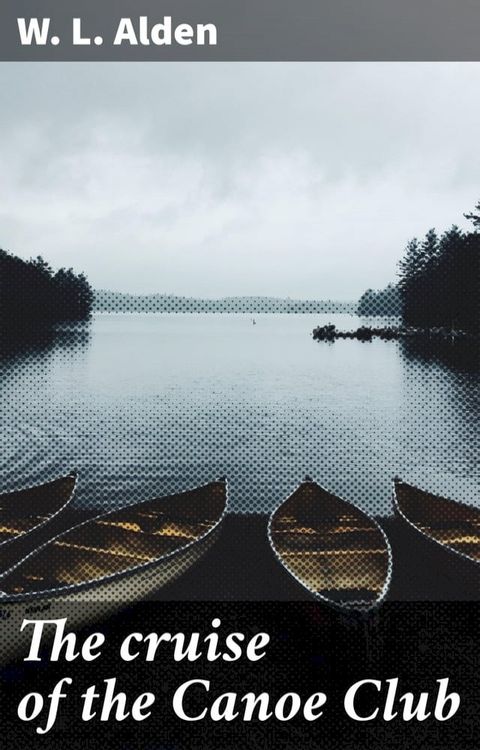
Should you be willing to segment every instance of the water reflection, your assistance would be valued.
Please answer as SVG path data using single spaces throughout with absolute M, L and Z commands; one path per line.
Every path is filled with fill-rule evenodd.
M 11 361 L 31 361 L 41 356 L 48 355 L 53 349 L 60 349 L 64 351 L 78 351 L 88 346 L 90 340 L 91 332 L 89 324 L 85 323 L 51 329 L 39 330 L 26 334 L 10 336 L 5 334 L 0 335 L 0 368 L 4 368 Z
M 243 511 L 270 511 L 308 474 L 337 494 L 376 514 L 391 512 L 391 478 L 397 474 L 417 484 L 434 483 L 439 491 L 479 504 L 478 479 L 478 372 L 458 369 L 405 352 L 399 342 L 339 341 L 330 346 L 312 341 L 310 334 L 316 325 L 332 322 L 340 328 L 358 327 L 359 319 L 345 315 L 261 315 L 253 327 L 249 315 L 114 315 L 95 315 L 91 330 L 55 338 L 50 344 L 2 356 L 0 445 L 5 464 L 0 479 L 3 488 L 51 477 L 77 467 L 81 479 L 76 501 L 79 506 L 114 506 L 192 487 L 223 475 L 229 477 L 231 508 Z
M 399 474 L 407 481 L 441 495 L 480 505 L 478 456 L 480 449 L 480 381 L 479 358 L 475 363 L 475 352 L 460 344 L 433 344 L 422 349 L 414 342 L 400 342 L 403 367 L 403 393 L 402 432 L 404 436 L 402 468 Z M 418 447 L 418 456 L 412 456 L 411 447 Z
M 422 363 L 437 363 L 449 369 L 456 371 L 478 374 L 480 366 L 480 346 L 478 342 L 473 341 L 454 341 L 430 339 L 426 338 L 421 340 L 412 338 L 400 340 L 403 356 L 409 360 L 416 360 Z

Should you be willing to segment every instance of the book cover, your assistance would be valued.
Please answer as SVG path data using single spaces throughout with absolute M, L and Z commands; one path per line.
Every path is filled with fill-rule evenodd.
M 480 9 L 473 2 L 364 0 L 260 0 L 16 1 L 0 1 L 0 700 L 1 748 L 110 748 L 114 750 L 419 748 L 472 750 L 478 746 L 480 550 L 479 413 L 480 317 L 479 49 Z

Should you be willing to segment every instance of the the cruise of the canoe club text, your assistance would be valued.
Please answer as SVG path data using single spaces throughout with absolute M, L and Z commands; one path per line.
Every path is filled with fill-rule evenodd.
M 198 675 L 175 688 L 169 700 L 170 706 L 156 706 L 159 696 L 150 690 L 137 695 L 128 695 L 117 687 L 116 677 L 102 678 L 99 668 L 97 681 L 81 693 L 81 721 L 122 721 L 128 718 L 142 723 L 156 711 L 172 711 L 176 717 L 185 722 L 279 721 L 287 722 L 295 718 L 310 722 L 319 720 L 329 708 L 328 693 L 321 690 L 306 696 L 292 690 L 273 697 L 268 691 L 240 693 L 215 687 L 215 683 Z M 179 662 L 215 661 L 234 662 L 244 659 L 254 664 L 265 659 L 271 639 L 268 633 L 222 632 L 222 621 L 216 617 L 211 622 L 211 633 L 132 632 L 123 638 L 117 656 L 120 661 L 135 664 L 139 661 L 152 662 L 163 659 Z M 435 680 L 431 691 L 413 693 L 405 689 L 397 677 L 383 680 L 371 676 L 356 681 L 347 688 L 343 698 L 343 710 L 350 719 L 356 722 L 386 721 L 430 721 L 446 722 L 456 714 L 460 706 L 460 694 L 451 690 L 448 676 Z M 24 660 L 28 662 L 63 661 L 68 664 L 78 659 L 91 662 L 101 658 L 107 639 L 103 633 L 95 632 L 82 637 L 67 629 L 67 618 L 56 620 L 23 620 L 22 628 L 30 631 L 30 648 Z M 60 678 L 47 697 L 39 692 L 31 692 L 24 696 L 18 705 L 17 714 L 20 720 L 31 724 L 39 735 L 47 734 L 54 725 L 64 702 L 75 688 L 71 676 Z M 48 641 L 45 634 L 53 628 L 53 640 Z

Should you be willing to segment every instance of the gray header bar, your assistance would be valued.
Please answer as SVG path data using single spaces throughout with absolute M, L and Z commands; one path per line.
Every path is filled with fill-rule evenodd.
M 7 61 L 152 61 L 173 60 L 290 61 L 357 60 L 472 61 L 480 59 L 480 0 L 0 0 L 0 61 Z M 17 18 L 26 18 L 25 35 L 30 18 L 37 18 L 44 33 L 38 43 L 21 44 Z M 73 44 L 73 22 L 74 18 L 81 19 L 81 28 L 77 22 L 77 38 L 90 39 L 90 43 Z M 50 19 L 48 24 L 42 26 L 42 19 Z

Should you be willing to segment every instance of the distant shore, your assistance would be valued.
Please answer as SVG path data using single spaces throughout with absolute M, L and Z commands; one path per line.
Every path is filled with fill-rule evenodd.
M 232 296 L 214 299 L 191 298 L 168 294 L 137 295 L 98 289 L 95 293 L 93 308 L 94 312 L 145 313 L 239 313 L 257 314 L 268 313 L 305 313 L 334 314 L 341 313 L 356 314 L 357 303 L 353 301 L 293 299 L 287 298 L 260 296 Z

